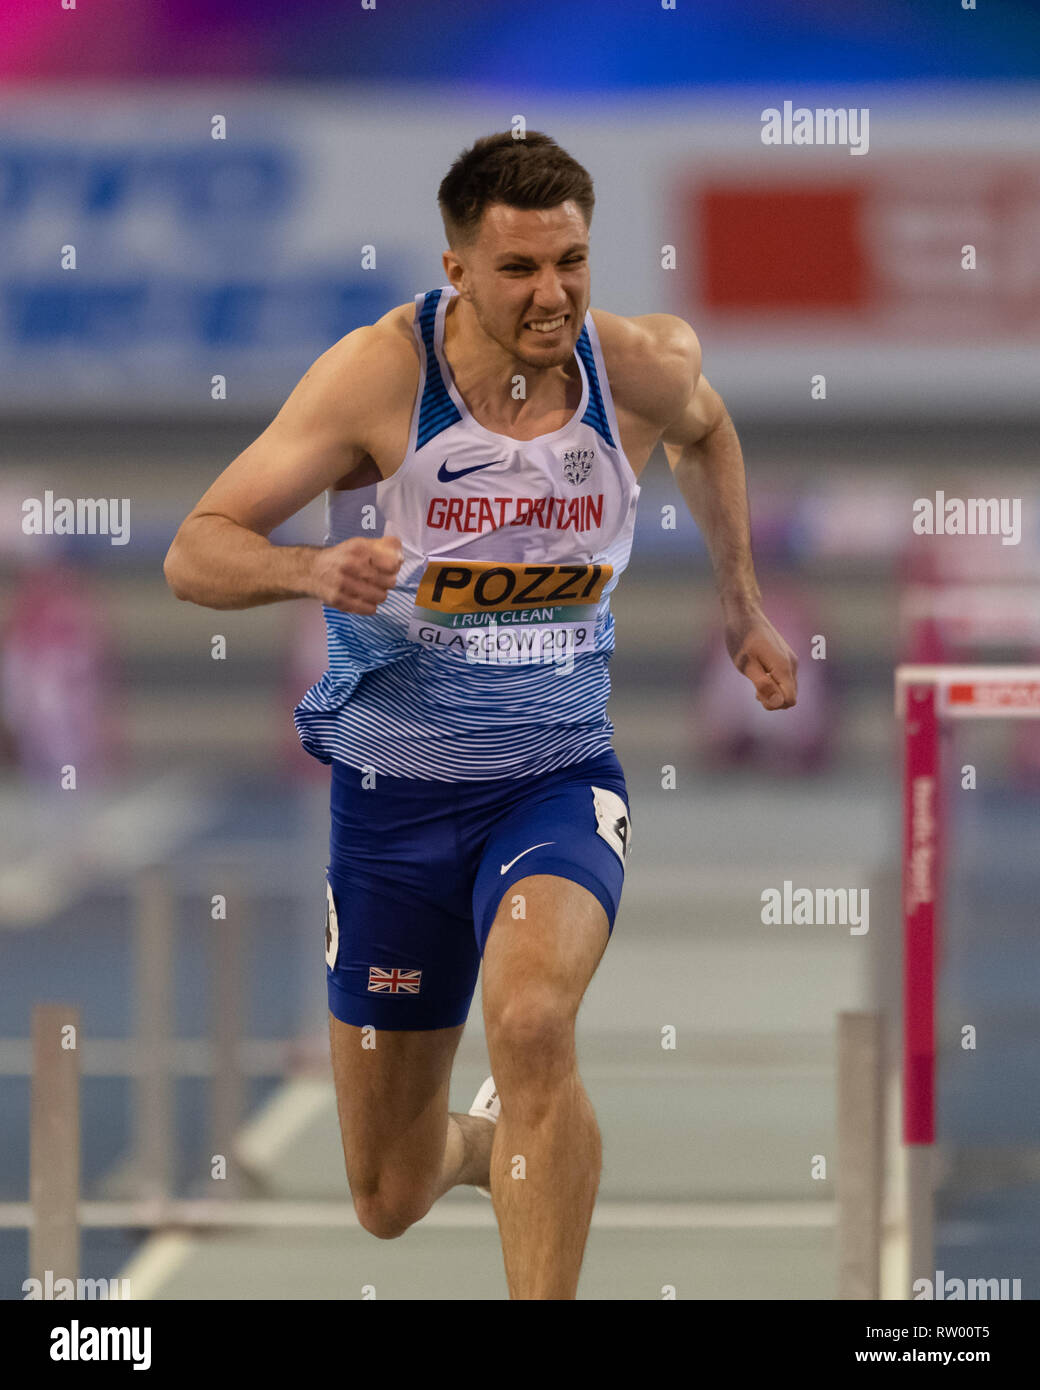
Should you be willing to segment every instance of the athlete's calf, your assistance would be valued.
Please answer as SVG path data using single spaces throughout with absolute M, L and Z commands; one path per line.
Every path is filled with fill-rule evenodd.
M 608 942 L 608 923 L 602 906 L 586 889 L 566 879 L 544 874 L 515 883 L 489 934 L 484 957 L 484 1011 L 491 1065 L 502 1108 L 492 1147 L 490 1182 L 501 1233 L 510 1296 L 519 1299 L 574 1298 L 599 1180 L 602 1145 L 595 1117 L 577 1071 L 573 1028 L 582 997 Z M 525 897 L 525 917 L 515 921 L 509 905 L 517 892 Z

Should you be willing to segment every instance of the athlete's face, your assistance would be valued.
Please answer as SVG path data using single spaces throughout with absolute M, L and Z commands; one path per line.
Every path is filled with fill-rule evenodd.
M 445 267 L 458 294 L 470 303 L 482 330 L 513 357 L 532 367 L 547 368 L 564 364 L 572 357 L 589 303 L 588 229 L 578 204 L 569 201 L 549 210 L 523 210 L 499 203 L 486 207 L 475 240 L 458 251 L 445 253 Z

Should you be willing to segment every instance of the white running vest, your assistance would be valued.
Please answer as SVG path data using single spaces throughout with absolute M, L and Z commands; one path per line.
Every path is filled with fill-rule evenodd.
M 573 417 L 562 428 L 526 442 L 495 433 L 475 421 L 457 391 L 443 351 L 445 311 L 456 291 L 446 286 L 416 296 L 413 325 L 422 364 L 406 456 L 394 476 L 368 487 L 326 494 L 327 546 L 355 536 L 396 535 L 405 553 L 396 585 L 372 617 L 325 608 L 329 668 L 293 711 L 302 746 L 324 763 L 338 761 L 389 776 L 453 782 L 534 775 L 560 768 L 610 748 L 613 729 L 605 710 L 610 688 L 608 662 L 614 643 L 609 597 L 629 560 L 639 487 L 624 453 L 596 329 L 588 313 L 576 346 L 583 395 Z

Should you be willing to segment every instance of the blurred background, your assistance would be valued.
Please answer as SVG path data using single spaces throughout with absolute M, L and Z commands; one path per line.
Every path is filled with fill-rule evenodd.
M 320 607 L 303 601 L 225 614 L 176 602 L 161 565 L 177 526 L 215 476 L 262 431 L 313 359 L 344 334 L 444 280 L 435 189 L 452 160 L 477 137 L 523 121 L 552 135 L 594 175 L 593 305 L 617 313 L 675 312 L 691 321 L 745 446 L 757 567 L 770 616 L 801 656 L 798 708 L 767 716 L 725 656 L 705 550 L 659 452 L 644 474 L 632 563 L 617 595 L 611 712 L 632 801 L 635 839 L 618 927 L 579 1018 L 581 1069 L 604 1131 L 604 1175 L 580 1293 L 609 1298 L 834 1298 L 834 1016 L 845 1008 L 884 1008 L 890 1073 L 898 1065 L 900 746 L 892 676 L 898 661 L 1040 661 L 1037 421 L 1040 414 L 1040 15 L 1033 6 L 750 1 L 730 5 L 405 3 L 95 4 L 72 11 L 14 3 L 0 60 L 0 1295 L 20 1299 L 26 1275 L 31 1007 L 54 1000 L 81 1011 L 83 1275 L 130 1278 L 135 1297 L 391 1297 L 504 1298 L 501 1258 L 489 1204 L 456 1190 L 400 1242 L 378 1243 L 352 1225 L 328 1066 L 323 955 L 329 771 L 298 750 L 291 709 L 325 667 Z M 939 1175 L 936 1265 L 950 1276 L 1021 1278 L 1023 1298 L 1040 1296 L 1040 1054 L 1036 860 L 1040 725 L 986 721 L 946 736 L 948 836 L 939 1021 Z M 784 884 L 870 889 L 870 930 L 762 925 L 761 893 Z M 763 145 L 762 111 L 784 105 L 869 109 L 869 147 Z M 1021 499 L 1021 538 L 915 536 L 913 503 L 946 497 Z M 123 533 L 26 534 L 27 500 L 116 499 Z M 452 1108 L 465 1110 L 487 1070 L 478 993 L 453 1082 Z M 319 498 L 272 538 L 321 544 L 325 515 Z M 199 1202 L 196 1219 L 169 1229 L 169 1200 Z M 961 1050 L 963 1025 L 977 1027 L 978 1050 Z M 831 1156 L 829 1177 L 812 1177 L 814 1155 Z

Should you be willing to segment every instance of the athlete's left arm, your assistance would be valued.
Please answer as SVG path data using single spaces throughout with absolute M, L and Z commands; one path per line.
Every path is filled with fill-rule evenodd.
M 795 705 L 797 694 L 797 657 L 765 615 L 752 561 L 748 496 L 744 463 L 739 438 L 725 405 L 701 371 L 701 349 L 695 333 L 684 321 L 670 317 L 666 330 L 669 350 L 661 355 L 677 374 L 677 398 L 686 398 L 681 410 L 665 427 L 661 437 L 668 462 L 683 497 L 706 542 L 714 570 L 723 612 L 726 645 L 736 667 L 754 683 L 759 701 L 766 709 L 785 709 Z

